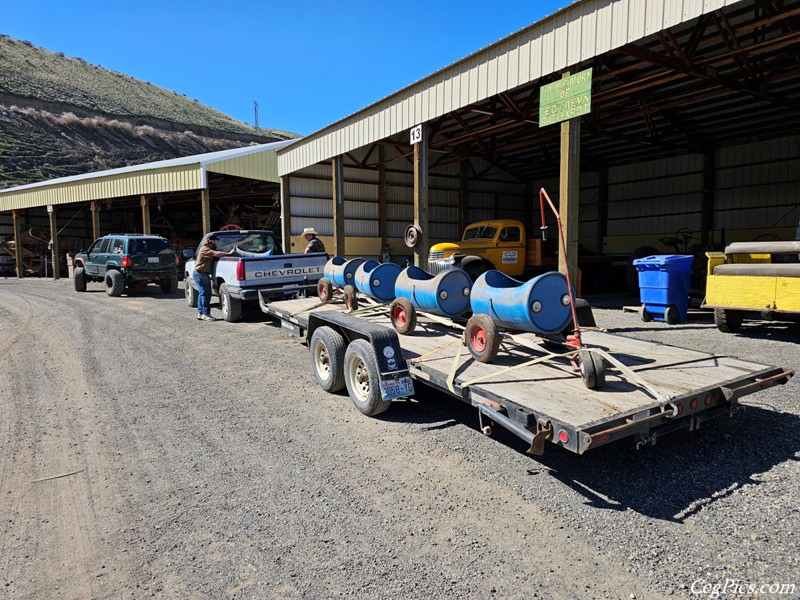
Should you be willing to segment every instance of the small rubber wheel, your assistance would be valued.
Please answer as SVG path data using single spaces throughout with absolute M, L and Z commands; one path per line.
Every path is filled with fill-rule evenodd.
M 104 282 L 105 280 L 106 291 L 109 296 L 114 296 L 116 297 L 121 296 L 125 288 L 125 277 L 122 272 L 113 269 L 106 272 Z
M 242 300 L 232 297 L 226 284 L 222 284 L 219 288 L 220 308 L 226 322 L 235 322 L 240 320 L 242 316 Z
M 666 309 L 664 315 L 665 320 L 669 325 L 674 325 L 680 322 L 680 315 L 679 311 L 677 307 L 673 305 L 669 305 Z
M 85 274 L 85 270 L 81 267 L 77 267 L 74 271 L 74 287 L 75 291 L 80 292 L 85 292 L 87 288 L 87 279 Z
M 592 354 L 589 350 L 580 350 L 578 358 L 581 376 L 584 382 L 584 385 L 589 389 L 595 389 L 597 386 L 597 369 Z
M 720 331 L 728 333 L 734 333 L 740 330 L 743 320 L 743 312 L 741 311 L 724 309 L 714 309 L 714 321 Z
M 177 291 L 178 287 L 178 281 L 176 277 L 172 278 L 164 279 L 159 281 L 159 286 L 163 294 L 173 294 Z
M 352 312 L 358 309 L 358 302 L 356 288 L 349 284 L 345 286 L 343 291 L 344 297 L 345 306 L 348 312 Z
M 346 386 L 351 399 L 356 408 L 363 414 L 367 416 L 375 416 L 384 412 L 390 408 L 392 402 L 381 398 L 377 363 L 373 348 L 370 343 L 360 338 L 350 343 L 345 352 L 344 365 L 344 377 Z
M 324 326 L 316 329 L 313 334 L 309 343 L 309 347 L 313 372 L 320 387 L 327 392 L 334 393 L 339 391 L 345 387 L 343 367 L 346 347 L 346 341 L 340 333 L 329 327 Z
M 596 388 L 598 389 L 604 387 L 606 380 L 606 372 L 605 365 L 603 357 L 599 354 L 595 352 L 590 351 L 591 357 L 596 375 Z
M 333 290 L 331 281 L 326 277 L 322 277 L 317 284 L 317 294 L 319 298 L 322 303 L 328 303 L 331 301 L 333 294 Z
M 390 318 L 392 325 L 396 332 L 403 335 L 410 335 L 414 332 L 416 325 L 416 311 L 410 301 L 405 298 L 397 298 L 389 305 Z
M 496 325 L 492 319 L 487 314 L 475 314 L 468 320 L 465 331 L 465 338 L 469 351 L 476 361 L 484 363 L 489 363 L 496 357 L 499 350 L 499 333 Z
M 652 318 L 651 314 L 647 311 L 645 307 L 643 305 L 641 314 L 641 318 L 643 322 L 651 322 Z
M 198 294 L 197 290 L 195 290 L 190 281 L 191 278 L 187 275 L 184 279 L 184 286 L 185 298 L 186 302 L 189 307 L 196 308 L 198 303 Z

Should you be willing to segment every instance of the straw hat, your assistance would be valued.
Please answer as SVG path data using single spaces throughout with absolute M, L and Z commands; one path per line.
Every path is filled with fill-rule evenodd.
M 315 235 L 319 235 L 317 231 L 312 227 L 305 227 L 303 231 L 302 235 L 306 235 L 310 234 Z

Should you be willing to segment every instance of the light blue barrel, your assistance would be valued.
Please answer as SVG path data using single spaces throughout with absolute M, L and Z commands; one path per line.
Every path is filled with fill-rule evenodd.
M 360 265 L 365 262 L 363 258 L 355 258 L 349 260 L 339 256 L 333 256 L 326 264 L 323 271 L 325 277 L 329 279 L 335 287 L 343 288 L 347 285 L 355 285 L 355 272 Z
M 460 316 L 469 309 L 471 278 L 462 269 L 448 269 L 435 276 L 416 266 L 410 266 L 400 272 L 395 283 L 395 294 L 397 298 L 407 298 L 416 309 L 441 316 L 452 317 Z
M 552 272 L 545 273 L 525 282 L 520 282 L 499 271 L 490 270 L 478 277 L 472 289 L 471 307 L 474 314 L 488 314 L 499 327 L 541 334 L 551 334 L 561 332 L 569 323 L 572 317 L 567 279 L 562 273 Z
M 398 276 L 402 269 L 399 265 L 389 262 L 381 264 L 377 261 L 370 259 L 358 266 L 355 273 L 355 287 L 362 293 L 382 303 L 388 303 L 395 299 L 395 283 Z

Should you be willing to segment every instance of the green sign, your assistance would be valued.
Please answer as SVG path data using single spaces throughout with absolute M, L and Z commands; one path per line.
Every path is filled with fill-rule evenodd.
M 540 88 L 539 121 L 539 128 L 586 114 L 591 111 L 591 101 L 592 69 L 587 69 Z

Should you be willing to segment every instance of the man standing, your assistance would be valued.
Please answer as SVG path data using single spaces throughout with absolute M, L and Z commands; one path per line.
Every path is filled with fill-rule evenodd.
M 213 263 L 214 259 L 224 256 L 228 256 L 233 254 L 234 250 L 227 252 L 216 251 L 218 239 L 216 235 L 210 234 L 197 255 L 193 278 L 198 287 L 197 320 L 216 321 L 216 319 L 210 315 L 210 304 L 212 292 L 211 280 L 210 277 L 213 270 Z
M 308 253 L 325 252 L 324 244 L 315 236 L 319 233 L 312 227 L 306 227 L 303 231 L 303 235 L 308 244 L 304 252 Z

